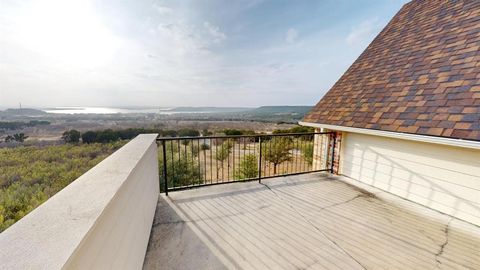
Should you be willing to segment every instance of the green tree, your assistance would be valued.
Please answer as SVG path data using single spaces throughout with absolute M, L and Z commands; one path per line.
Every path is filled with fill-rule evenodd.
M 66 143 L 77 143 L 79 142 L 81 137 L 81 133 L 79 131 L 75 130 L 68 130 L 63 133 L 62 138 Z
M 88 143 L 88 144 L 96 142 L 97 132 L 91 131 L 87 131 L 81 135 L 83 144 L 84 143 Z
M 203 143 L 202 145 L 201 143 L 201 149 L 202 151 L 209 150 L 210 149 L 210 145 L 206 144 L 207 143 Z
M 176 137 L 177 135 L 177 131 L 173 130 L 164 130 L 160 132 L 160 135 L 164 137 Z
M 314 147 L 313 142 L 308 142 L 301 147 L 303 157 L 306 162 L 311 165 L 313 163 L 313 159 Z
M 262 157 L 267 161 L 273 164 L 274 170 L 274 174 L 278 173 L 277 172 L 277 166 L 285 161 L 289 161 L 293 158 L 290 152 L 293 148 L 293 144 L 291 138 L 283 137 L 274 137 L 268 142 L 262 142 Z
M 242 130 L 234 129 L 224 129 L 224 131 L 223 131 L 225 135 L 230 136 L 243 135 L 243 131 Z
M 202 133 L 202 136 L 209 136 L 213 135 L 213 133 L 207 129 L 203 129 L 201 133 Z
M 311 127 L 303 126 L 296 126 L 289 129 L 282 129 L 284 130 L 278 129 L 273 131 L 272 133 L 275 134 L 295 133 L 311 133 L 315 131 L 315 129 Z
M 168 187 L 178 187 L 191 185 L 201 183 L 203 178 L 201 171 L 201 169 L 198 164 L 198 160 L 192 157 L 193 153 L 188 149 L 186 154 L 182 151 L 178 152 L 175 145 L 171 146 L 167 144 L 167 150 L 166 154 L 167 158 L 167 171 Z M 163 173 L 163 165 L 164 167 L 162 148 L 159 148 L 159 163 L 161 183 L 165 181 Z M 163 183 L 161 186 L 161 190 L 164 191 Z
M 105 130 L 98 132 L 96 138 L 96 142 L 103 143 L 107 143 L 116 141 L 120 139 L 119 133 L 112 130 L 112 129 L 109 129 Z
M 7 136 L 6 140 L 5 140 L 6 142 L 10 141 L 14 141 L 22 143 L 29 137 L 27 136 L 23 133 L 15 133 L 17 134 L 13 134 L 13 136 Z
M 219 148 L 217 147 L 216 146 L 215 159 L 220 162 L 221 162 L 222 167 L 221 165 L 222 174 L 223 176 L 223 163 L 229 156 L 231 152 L 233 145 L 231 142 L 227 141 L 226 141 L 222 143 Z M 217 165 L 217 180 L 219 176 L 219 169 L 220 169 Z M 230 166 L 230 164 L 227 165 Z
M 200 132 L 198 130 L 192 129 L 180 129 L 177 133 L 179 137 L 195 137 L 200 136 Z
M 200 151 L 200 147 L 199 145 L 192 142 L 192 147 L 191 145 L 190 150 L 191 152 L 194 157 L 197 157 Z
M 247 154 L 241 160 L 239 165 L 234 174 L 235 179 L 246 179 L 258 177 L 258 164 L 257 157 L 253 154 Z
M 7 135 L 5 138 L 5 142 L 8 142 L 6 143 L 14 141 L 14 137 L 10 135 Z

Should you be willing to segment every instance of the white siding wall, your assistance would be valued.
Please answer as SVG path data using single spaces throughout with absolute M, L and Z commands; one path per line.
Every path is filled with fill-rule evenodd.
M 376 187 L 410 200 L 475 224 L 480 225 L 480 150 L 455 147 L 397 139 L 353 133 L 345 133 L 342 149 L 341 160 L 341 169 L 340 173 L 359 181 Z

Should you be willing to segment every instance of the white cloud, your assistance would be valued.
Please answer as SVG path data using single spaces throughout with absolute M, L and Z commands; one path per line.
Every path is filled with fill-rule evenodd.
M 286 35 L 285 39 L 287 43 L 294 43 L 298 37 L 298 31 L 294 28 L 289 28 L 286 33 Z
M 364 46 L 368 44 L 378 33 L 381 29 L 382 25 L 377 18 L 374 18 L 363 21 L 359 24 L 353 27 L 351 31 L 347 36 L 346 41 L 348 45 L 353 45 Z
M 349 48 L 349 44 L 368 41 L 380 27 L 376 21 L 366 21 L 351 29 L 335 27 L 332 22 L 332 29 L 311 31 L 307 28 L 288 27 L 282 27 L 283 18 L 258 18 L 252 21 L 248 8 L 263 8 L 260 0 L 244 0 L 234 1 L 226 6 L 218 6 L 223 11 L 212 16 L 211 11 L 216 5 L 190 0 L 192 4 L 181 4 L 169 0 L 169 5 L 131 0 L 122 1 L 106 0 L 99 4 L 93 0 L 70 0 L 67 4 L 60 0 L 45 0 L 40 2 L 35 0 L 0 0 L 0 106 L 13 106 L 21 102 L 26 105 L 47 106 L 71 106 L 144 105 L 167 106 L 185 105 L 224 106 L 278 104 L 313 104 L 335 81 L 359 53 L 359 47 Z M 257 23 L 274 22 L 269 28 L 254 27 Z M 43 16 L 37 11 L 47 11 Z M 343 54 L 336 54 L 340 49 Z
M 227 38 L 226 34 L 223 33 L 218 26 L 212 25 L 212 24 L 208 22 L 204 22 L 203 25 L 204 27 L 211 36 L 214 43 L 218 43 L 223 41 Z
M 169 7 L 163 6 L 160 5 L 155 3 L 154 5 L 153 3 L 153 6 L 157 11 L 160 15 L 169 15 L 173 13 L 173 9 Z

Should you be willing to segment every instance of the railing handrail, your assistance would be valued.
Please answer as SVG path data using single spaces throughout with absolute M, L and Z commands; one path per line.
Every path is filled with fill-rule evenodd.
M 162 171 L 164 192 L 168 195 L 168 190 L 173 190 L 233 182 L 257 180 L 273 177 L 291 175 L 302 173 L 322 171 L 333 171 L 335 140 L 336 142 L 335 132 L 306 132 L 301 133 L 256 134 L 246 135 L 191 136 L 173 137 L 156 137 L 157 144 L 162 148 Z M 238 170 L 242 164 L 241 158 L 253 154 L 257 159 L 256 176 L 251 175 L 251 169 L 248 176 L 236 176 L 235 164 Z M 314 165 L 313 161 L 320 153 L 320 148 L 315 149 L 315 143 L 318 139 L 320 144 L 328 143 L 326 151 L 327 155 L 323 161 L 324 165 Z M 295 138 L 302 141 L 291 140 L 292 144 L 288 150 L 272 148 L 277 142 L 277 137 Z M 303 157 L 303 147 L 309 146 L 306 137 L 313 143 L 312 155 L 310 163 Z M 288 151 L 289 158 L 284 160 L 276 158 L 275 151 L 282 153 Z M 169 187 L 169 169 L 173 175 L 174 180 L 177 175 L 182 177 L 173 182 L 173 186 Z M 194 171 L 188 171 L 182 175 L 182 173 L 177 174 L 178 168 L 189 169 L 194 169 Z M 224 151 L 223 144 L 226 140 L 229 146 L 233 139 L 233 144 L 228 147 L 228 151 Z M 315 137 L 324 135 L 328 141 Z M 263 150 L 263 145 L 269 149 L 266 154 Z M 185 184 L 183 177 L 188 177 L 188 184 Z M 171 162 L 171 168 L 167 169 L 169 158 Z M 167 144 L 171 146 L 167 155 Z M 218 140 L 223 140 L 219 147 Z M 255 170 L 254 165 L 248 165 Z M 226 178 L 223 176 L 226 168 Z M 287 164 L 280 167 L 285 161 Z M 205 144 L 205 149 L 200 150 Z M 174 160 L 178 161 L 176 166 Z M 278 173 L 277 168 L 282 171 Z M 236 140 L 242 138 L 246 140 Z M 270 159 L 265 158 L 270 155 Z M 220 153 L 219 158 L 216 156 Z M 253 142 L 253 150 L 251 145 Z
M 172 137 L 157 137 L 157 141 L 179 140 L 204 139 L 219 139 L 226 138 L 224 139 L 233 138 L 239 138 L 266 137 L 287 136 L 296 136 L 315 135 L 319 135 L 334 134 L 334 132 L 309 132 L 307 133 L 289 133 L 267 134 L 263 134 L 241 135 L 230 135 L 208 136 L 194 136 Z

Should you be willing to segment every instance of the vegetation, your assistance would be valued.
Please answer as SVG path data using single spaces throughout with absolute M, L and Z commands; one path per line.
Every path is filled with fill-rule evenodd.
M 244 156 L 240 162 L 239 166 L 234 173 L 235 180 L 236 179 L 246 179 L 258 177 L 258 162 L 257 157 L 253 154 L 248 154 Z
M 234 112 L 236 113 L 230 113 L 232 119 L 250 120 L 263 121 L 278 122 L 291 123 L 295 123 L 303 118 L 306 113 L 313 108 L 310 106 L 264 106 L 257 108 L 246 111 Z M 225 115 L 229 115 L 226 112 Z
M 0 111 L 0 116 L 43 116 L 47 114 L 47 113 L 41 110 L 26 108 L 18 109 L 20 108 L 15 109 L 9 108 L 11 109 L 7 109 L 4 111 Z
M 209 145 L 205 143 L 203 143 L 202 145 L 201 143 L 200 150 L 205 151 L 206 150 L 210 150 L 210 145 Z
M 114 142 L 120 140 L 129 140 L 134 138 L 140 134 L 153 133 L 157 133 L 163 137 L 174 137 L 178 136 L 183 137 L 187 137 L 200 136 L 200 131 L 193 129 L 182 129 L 177 131 L 173 130 L 150 129 L 140 128 L 128 128 L 130 129 L 114 130 L 110 129 L 95 131 L 88 131 L 82 134 L 81 133 L 82 143 L 103 143 Z M 185 141 L 185 146 L 189 142 Z
M 311 106 L 262 106 L 252 110 L 252 112 L 260 113 L 281 114 L 290 114 L 288 113 L 297 114 L 305 114 L 310 111 L 313 107 Z
M 273 131 L 272 133 L 275 134 L 295 133 L 311 133 L 315 131 L 315 129 L 311 127 L 303 126 L 297 126 L 289 129 L 285 129 L 281 130 L 278 129 Z
M 181 129 L 177 132 L 177 136 L 182 137 L 195 137 L 200 136 L 200 132 L 198 130 L 192 129 Z
M 223 142 L 221 143 L 219 148 L 216 148 L 215 157 L 216 160 L 222 163 L 222 165 L 221 167 L 217 167 L 217 180 L 219 176 L 219 169 L 221 169 L 222 170 L 222 174 L 223 176 L 223 163 L 230 155 L 233 145 L 234 144 L 228 141 L 227 142 Z M 230 164 L 227 165 L 230 166 Z
M 58 146 L 40 147 L 30 147 L 22 146 L 15 148 L 0 148 L 0 232 L 5 229 L 84 173 L 121 146 L 128 140 L 142 133 L 158 133 L 162 136 L 180 136 L 184 137 L 193 136 L 199 136 L 200 132 L 194 129 L 170 130 L 135 128 L 115 130 L 110 129 L 95 131 L 80 132 L 76 130 L 69 130 L 64 132 L 62 138 L 67 144 Z M 219 172 L 225 170 L 234 163 L 234 170 L 228 170 L 229 178 L 233 172 L 233 179 L 243 179 L 254 178 L 258 176 L 258 154 L 249 154 L 239 155 L 237 161 L 232 159 L 234 143 L 250 151 L 259 145 L 254 146 L 258 141 L 248 138 L 242 139 L 212 139 L 208 145 L 201 140 L 192 144 L 190 139 L 185 139 L 166 144 L 167 150 L 167 171 L 169 186 L 174 187 L 201 184 L 210 174 L 211 180 L 220 179 Z M 279 165 L 293 159 L 293 149 L 299 150 L 304 160 L 311 165 L 313 156 L 313 136 L 309 135 L 293 137 L 267 136 L 262 138 L 262 156 L 266 162 L 271 163 L 275 175 Z M 287 130 L 277 130 L 273 133 L 298 133 L 313 132 L 311 128 L 295 127 Z M 227 129 L 222 131 L 228 135 L 243 135 L 254 134 L 252 130 Z M 28 136 L 22 133 L 9 135 L 9 140 L 23 142 Z M 159 158 L 160 172 L 163 171 L 163 154 L 160 146 Z M 208 135 L 212 134 L 207 130 L 203 130 L 202 135 Z M 160 173 L 161 182 L 166 181 Z M 225 164 L 227 159 L 234 161 L 229 163 Z
M 124 142 L 117 142 L 115 143 L 103 144 L 67 145 L 43 147 L 44 148 L 32 147 L 0 148 L 0 232 L 4 230 L 91 168 L 124 144 Z
M 202 181 L 202 174 L 197 162 L 194 158 L 198 156 L 198 149 L 192 151 L 193 148 L 189 147 L 183 148 L 179 148 L 178 142 L 175 144 L 166 144 L 167 162 L 167 170 L 168 186 L 173 187 L 186 186 L 201 183 Z M 164 183 L 165 181 L 163 173 L 164 166 L 163 157 L 163 150 L 160 146 L 158 151 L 161 186 L 160 185 L 161 191 L 164 191 Z M 179 149 L 183 149 L 182 153 L 179 153 Z
M 306 113 L 313 108 L 310 106 L 263 106 L 265 107 L 253 108 L 228 108 L 224 109 L 214 108 L 178 108 L 171 110 L 173 111 L 182 112 L 180 113 L 170 114 L 161 116 L 162 119 L 175 120 L 195 120 L 200 121 L 204 120 L 211 121 L 255 121 L 262 122 L 285 123 L 296 123 L 303 118 Z
M 29 137 L 24 134 L 25 133 L 16 133 L 18 134 L 9 135 L 5 138 L 5 142 L 12 142 L 14 141 L 22 143 Z
M 254 135 L 256 134 L 255 131 L 251 130 L 247 130 L 233 129 L 224 129 L 223 132 L 225 135 L 230 136 L 247 135 Z
M 93 131 L 87 131 L 81 135 L 82 141 L 83 143 L 87 143 L 87 144 L 95 142 L 97 137 L 97 133 Z
M 209 136 L 213 135 L 213 133 L 207 129 L 203 129 L 201 133 L 202 133 L 203 136 Z
M 40 125 L 50 125 L 50 122 L 46 121 L 34 120 L 30 120 L 32 121 L 24 122 L 12 122 L 0 121 L 0 129 L 9 130 L 15 130 L 22 129 L 26 127 L 32 127 Z
M 81 133 L 79 131 L 75 130 L 68 130 L 70 131 L 65 131 L 62 136 L 62 139 L 67 143 L 79 143 L 81 137 Z
M 314 146 L 313 142 L 307 142 L 303 144 L 301 148 L 303 157 L 306 162 L 311 165 L 312 165 L 313 162 Z
M 294 148 L 291 138 L 287 137 L 276 137 L 273 139 L 273 143 L 262 143 L 262 157 L 267 161 L 273 164 L 274 174 L 278 173 L 277 172 L 277 166 L 282 163 L 291 160 L 292 158 L 291 150 Z

